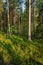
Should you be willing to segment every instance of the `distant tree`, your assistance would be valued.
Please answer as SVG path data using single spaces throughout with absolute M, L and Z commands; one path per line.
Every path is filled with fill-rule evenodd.
M 18 4 L 19 2 L 18 6 L 19 10 L 18 8 L 18 14 L 19 12 L 18 17 L 18 23 L 19 33 L 21 33 L 22 25 L 22 18 L 21 20 L 22 12 L 22 0 L 19 0 Z

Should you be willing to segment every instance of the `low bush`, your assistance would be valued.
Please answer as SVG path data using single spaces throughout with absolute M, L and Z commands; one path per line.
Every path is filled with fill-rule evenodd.
M 10 35 L 6 36 L 4 33 L 4 35 L 0 34 L 0 65 L 43 65 L 43 48 L 40 43 L 38 43 L 34 41 L 28 42 L 29 41 L 24 41 L 24 39 L 15 35 Z M 37 43 L 37 44 L 36 45 L 36 43 Z M 41 49 L 41 47 L 42 47 L 42 48 Z

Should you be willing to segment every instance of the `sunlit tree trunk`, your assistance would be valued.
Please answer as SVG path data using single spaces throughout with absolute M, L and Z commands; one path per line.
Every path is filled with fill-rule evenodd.
M 28 21 L 28 40 L 31 40 L 31 0 L 29 0 L 29 10 L 28 11 L 29 13 L 28 16 L 29 14 L 28 18 L 29 16 Z

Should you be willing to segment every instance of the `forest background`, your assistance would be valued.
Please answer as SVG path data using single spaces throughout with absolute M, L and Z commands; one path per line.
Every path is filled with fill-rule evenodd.
M 0 0 L 0 65 L 43 65 L 43 0 Z

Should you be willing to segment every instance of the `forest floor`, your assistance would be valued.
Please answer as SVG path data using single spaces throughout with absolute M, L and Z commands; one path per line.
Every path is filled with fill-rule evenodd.
M 9 64 L 15 65 L 13 64 L 18 65 L 27 65 L 25 64 L 30 65 L 43 65 L 43 43 L 39 43 L 36 41 L 31 40 L 33 41 L 27 41 L 27 40 L 20 37 L 21 36 L 13 35 L 14 34 L 10 35 L 2 34 L 0 32 L 0 63 L 2 64 L 3 62 L 3 65 L 6 63 L 8 63 L 5 65 L 11 65 Z M 3 59 L 3 60 L 2 61 L 2 59 Z

